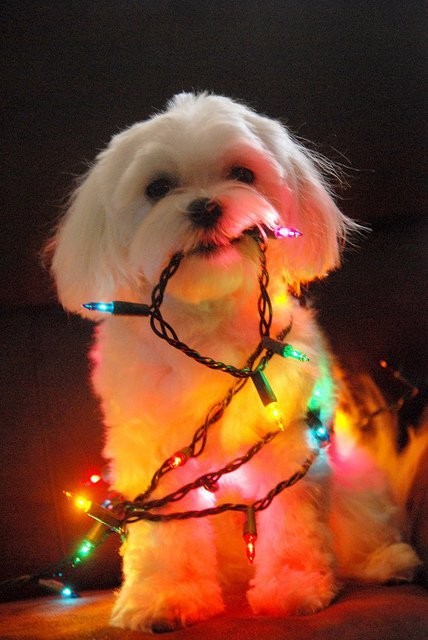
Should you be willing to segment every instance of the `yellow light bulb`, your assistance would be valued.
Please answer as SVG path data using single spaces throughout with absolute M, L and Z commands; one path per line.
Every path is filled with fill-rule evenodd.
M 91 507 L 92 503 L 92 501 L 87 498 L 83 496 L 77 496 L 74 502 L 76 507 L 86 512 L 88 512 Z
M 282 292 L 279 292 L 273 296 L 273 303 L 274 307 L 283 307 L 289 304 L 289 298 L 288 294 L 284 291 L 280 291 Z
M 269 419 L 273 422 L 278 422 L 281 429 L 283 428 L 282 420 L 283 416 L 278 402 L 272 402 L 265 406 L 266 413 Z

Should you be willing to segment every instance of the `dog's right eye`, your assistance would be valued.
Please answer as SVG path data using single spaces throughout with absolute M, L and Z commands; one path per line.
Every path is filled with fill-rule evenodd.
M 242 166 L 233 166 L 229 173 L 229 177 L 234 180 L 247 184 L 252 184 L 255 180 L 255 176 L 252 170 L 246 167 Z
M 154 201 L 158 200 L 166 196 L 169 191 L 174 188 L 175 184 L 170 178 L 166 177 L 162 177 L 154 180 L 147 185 L 145 193 L 148 198 Z

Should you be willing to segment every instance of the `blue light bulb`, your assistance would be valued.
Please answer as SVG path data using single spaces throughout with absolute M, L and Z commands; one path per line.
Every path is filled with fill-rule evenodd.
M 108 313 L 112 314 L 114 310 L 114 303 L 112 302 L 87 302 L 89 303 L 84 303 L 82 306 L 87 309 L 91 311 L 96 311 L 104 313 Z
M 316 438 L 322 443 L 327 443 L 330 439 L 329 431 L 323 426 L 325 425 L 320 424 L 313 429 L 313 432 Z

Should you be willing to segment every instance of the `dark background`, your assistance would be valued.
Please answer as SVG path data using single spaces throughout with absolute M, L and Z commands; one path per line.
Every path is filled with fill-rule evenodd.
M 67 316 L 57 306 L 48 274 L 40 264 L 40 251 L 58 217 L 74 179 L 114 133 L 159 109 L 177 91 L 206 89 L 240 99 L 272 117 L 280 118 L 297 134 L 344 168 L 348 185 L 338 191 L 340 207 L 348 215 L 372 227 L 372 232 L 346 255 L 343 269 L 312 289 L 325 328 L 342 362 L 352 370 L 374 370 L 380 358 L 385 358 L 421 389 L 426 382 L 427 282 L 427 230 L 424 203 L 425 96 L 422 88 L 426 75 L 426 16 L 423 2 L 407 1 L 212 0 L 96 1 L 67 0 L 63 2 L 4 2 L 1 10 L 3 119 L 1 229 L 1 341 L 2 446 L 0 480 L 2 518 L 1 577 L 34 571 L 71 550 L 77 536 L 89 526 L 66 505 L 61 490 L 74 487 L 98 464 L 102 438 L 97 406 L 87 386 L 88 372 L 85 353 L 91 339 L 91 323 Z M 118 566 L 93 562 L 89 576 L 78 579 L 104 585 Z

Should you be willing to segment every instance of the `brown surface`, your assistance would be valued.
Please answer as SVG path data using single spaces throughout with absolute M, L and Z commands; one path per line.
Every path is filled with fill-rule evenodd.
M 423 640 L 428 638 L 428 606 L 427 591 L 416 584 L 386 587 L 348 587 L 333 605 L 321 612 L 310 616 L 282 618 L 254 617 L 242 599 L 238 598 L 232 601 L 224 614 L 208 621 L 167 635 L 167 638 L 182 640 L 277 640 L 281 639 L 294 640 Z M 67 600 L 51 597 L 28 600 L 0 605 L 0 639 L 5 640 L 131 640 L 139 638 L 153 638 L 151 634 L 114 629 L 108 626 L 108 619 L 114 596 L 111 591 L 86 592 L 80 599 Z

